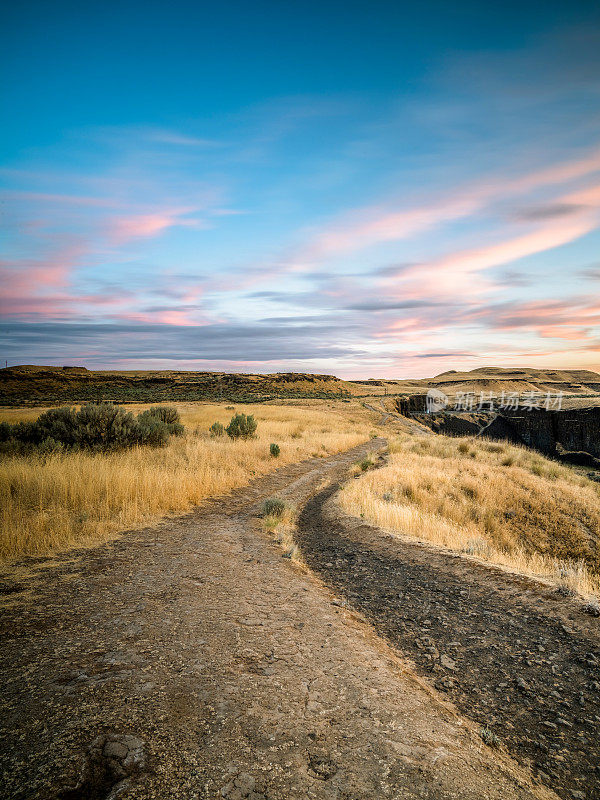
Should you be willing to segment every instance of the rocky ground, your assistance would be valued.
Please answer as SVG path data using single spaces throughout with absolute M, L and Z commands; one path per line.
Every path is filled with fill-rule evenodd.
M 453 702 L 458 709 L 485 729 L 489 741 L 497 741 L 559 796 L 579 800 L 600 799 L 600 623 L 595 606 L 586 607 L 532 581 L 444 551 L 392 536 L 343 514 L 336 505 L 333 486 L 322 491 L 305 506 L 300 518 L 298 539 L 305 561 L 349 606 L 361 612 L 384 638 L 413 661 L 416 671 Z
M 505 753 L 484 745 L 475 726 L 418 676 L 397 652 L 314 575 L 288 559 L 262 527 L 257 511 L 263 499 L 278 494 L 301 506 L 323 486 L 346 477 L 350 465 L 384 442 L 376 440 L 342 455 L 289 466 L 190 515 L 120 537 L 110 544 L 48 560 L 30 559 L 3 575 L 1 627 L 1 797 L 13 800 L 93 800 L 121 798 L 181 798 L 371 800 L 375 798 L 462 798 L 498 800 L 557 797 Z M 310 560 L 333 585 L 326 529 L 314 503 L 303 516 L 303 542 Z M 368 575 L 349 554 L 356 545 L 331 532 L 341 551 L 339 592 L 361 605 L 368 592 Z M 427 624 L 419 605 L 414 624 L 407 619 L 409 602 L 396 596 L 397 619 L 405 619 L 409 652 L 426 652 L 439 626 L 433 607 Z M 578 684 L 594 653 L 573 665 L 574 692 L 561 716 L 594 747 L 588 728 L 576 728 L 571 715 L 583 694 L 582 716 L 593 716 L 591 691 Z M 495 687 L 494 659 L 500 656 L 506 637 L 490 624 L 485 637 L 467 644 L 479 648 L 482 675 L 489 670 Z M 460 644 L 438 643 L 439 650 L 457 667 L 448 672 L 469 691 L 472 669 L 462 669 L 468 628 L 455 634 Z M 547 740 L 551 749 L 564 727 L 550 714 Z M 545 652 L 531 647 L 531 658 L 552 659 L 555 645 L 547 641 Z M 547 696 L 526 670 L 522 675 L 537 696 Z M 315 537 L 310 540 L 308 515 L 315 514 Z M 569 648 L 567 634 L 559 634 L 561 653 Z M 461 619 L 468 614 L 469 598 L 462 598 Z M 457 619 L 448 609 L 444 618 L 450 628 Z M 565 765 L 547 775 L 566 775 L 568 756 Z M 365 552 L 365 568 L 379 554 Z M 524 623 L 516 615 L 517 637 Z M 477 718 L 479 705 L 473 700 L 473 716 Z M 389 577 L 398 570 L 393 560 Z

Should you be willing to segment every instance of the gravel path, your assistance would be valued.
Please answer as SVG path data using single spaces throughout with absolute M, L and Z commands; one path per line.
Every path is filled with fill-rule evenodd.
M 582 800 L 600 799 L 600 620 L 585 613 L 579 605 L 531 581 L 444 551 L 393 536 L 342 513 L 333 496 L 336 486 L 331 486 L 312 498 L 300 516 L 298 541 L 307 564 L 337 593 L 369 620 L 377 632 L 414 663 L 416 671 L 430 682 L 472 720 L 490 729 L 516 758 L 563 798 Z
M 193 513 L 153 528 L 129 533 L 104 546 L 68 554 L 52 561 L 31 559 L 3 577 L 1 678 L 3 689 L 0 797 L 15 800 L 150 798 L 285 800 L 308 797 L 326 800 L 371 800 L 385 798 L 528 800 L 556 796 L 529 781 L 528 773 L 507 756 L 485 747 L 474 729 L 434 692 L 357 615 L 340 606 L 319 579 L 287 558 L 262 528 L 256 510 L 263 499 L 278 493 L 302 505 L 326 483 L 346 477 L 349 465 L 383 443 L 380 439 L 330 459 L 316 459 L 287 467 Z

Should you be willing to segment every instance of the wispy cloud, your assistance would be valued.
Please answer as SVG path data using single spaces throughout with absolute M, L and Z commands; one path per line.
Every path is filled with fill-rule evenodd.
M 401 271 L 393 287 L 396 294 L 403 297 L 421 295 L 432 297 L 453 296 L 477 296 L 488 291 L 495 284 L 481 274 L 495 267 L 513 263 L 523 258 L 567 244 L 594 230 L 600 222 L 595 214 L 576 220 L 567 220 L 559 224 L 547 225 L 531 232 L 484 247 L 477 247 L 451 254 L 426 264 L 416 265 Z
M 485 319 L 490 328 L 498 330 L 523 330 L 536 331 L 542 338 L 553 338 L 565 340 L 577 340 L 596 341 L 600 347 L 600 337 L 594 335 L 594 330 L 600 329 L 600 301 L 596 298 L 573 296 L 559 300 L 539 300 L 522 303 L 508 303 L 481 309 L 472 314 L 481 320 Z
M 150 238 L 158 236 L 170 229 L 176 227 L 184 227 L 198 229 L 209 227 L 207 221 L 188 216 L 197 213 L 201 210 L 199 208 L 189 208 L 169 209 L 171 208 L 145 213 L 139 213 L 108 219 L 108 238 L 116 246 L 138 238 Z
M 245 268 L 243 282 L 245 288 L 270 279 L 275 274 L 309 272 L 322 265 L 387 243 L 413 239 L 461 221 L 488 217 L 507 204 L 518 205 L 523 197 L 553 187 L 558 194 L 556 199 L 512 212 L 518 220 L 528 223 L 579 215 L 589 206 L 597 207 L 600 203 L 597 187 L 584 188 L 565 194 L 566 190 L 576 182 L 589 179 L 600 172 L 600 151 L 594 149 L 588 155 L 508 177 L 492 175 L 433 197 L 426 202 L 418 202 L 393 211 L 384 205 L 360 207 L 351 211 L 317 231 L 306 231 L 302 242 L 281 255 L 271 264 L 260 263 Z M 578 228 L 589 230 L 585 225 L 576 222 L 571 230 Z

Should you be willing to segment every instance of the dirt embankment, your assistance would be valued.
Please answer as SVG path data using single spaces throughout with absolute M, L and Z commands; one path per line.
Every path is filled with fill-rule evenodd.
M 402 799 L 521 800 L 555 797 L 552 793 L 532 784 L 526 772 L 510 759 L 487 748 L 471 726 L 416 677 L 370 627 L 338 603 L 318 579 L 282 556 L 282 550 L 263 532 L 257 509 L 265 498 L 278 494 L 302 506 L 324 483 L 345 478 L 350 465 L 383 442 L 377 440 L 345 454 L 286 467 L 187 516 L 151 529 L 134 531 L 102 547 L 65 555 L 55 561 L 30 559 L 4 578 L 0 672 L 3 688 L 1 722 L 2 796 L 16 800 L 48 800 L 60 796 L 74 800 L 98 800 L 109 797 L 159 799 L 344 800 Z
M 378 633 L 412 660 L 418 672 L 455 703 L 458 709 L 497 736 L 502 745 L 564 799 L 593 800 L 600 798 L 600 622 L 573 602 L 530 581 L 448 553 L 400 539 L 342 514 L 332 496 L 336 487 L 328 487 L 307 504 L 300 516 L 298 542 L 307 564 L 353 608 L 364 614 Z

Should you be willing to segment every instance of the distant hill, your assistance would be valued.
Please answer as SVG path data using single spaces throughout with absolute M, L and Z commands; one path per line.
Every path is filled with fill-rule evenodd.
M 548 370 L 521 368 L 484 367 L 467 372 L 447 371 L 428 380 L 422 381 L 423 385 L 439 388 L 447 394 L 470 391 L 481 392 L 526 392 L 530 391 L 553 392 L 561 391 L 566 394 L 600 394 L 600 374 L 586 370 Z
M 354 395 L 368 393 L 368 390 L 330 375 L 299 373 L 278 373 L 268 375 L 170 371 L 94 371 L 81 367 L 66 367 L 24 365 L 0 369 L 0 403 L 5 405 L 59 403 L 99 400 L 111 400 L 119 402 L 149 402 L 223 399 L 241 402 L 253 402 L 275 398 L 347 398 Z
M 254 402 L 278 398 L 344 398 L 379 395 L 409 395 L 420 394 L 435 386 L 451 396 L 459 392 L 489 393 L 541 391 L 545 393 L 562 391 L 566 395 L 600 399 L 600 374 L 585 370 L 542 370 L 523 368 L 513 369 L 497 367 L 478 368 L 468 372 L 447 371 L 429 379 L 386 380 L 376 379 L 346 381 L 331 375 L 303 373 L 277 373 L 265 375 L 238 373 L 180 371 L 95 371 L 79 366 L 54 366 L 22 365 L 0 369 L 0 405 L 33 405 L 105 400 L 121 402 L 149 402 L 203 400 L 229 400 L 239 402 Z

